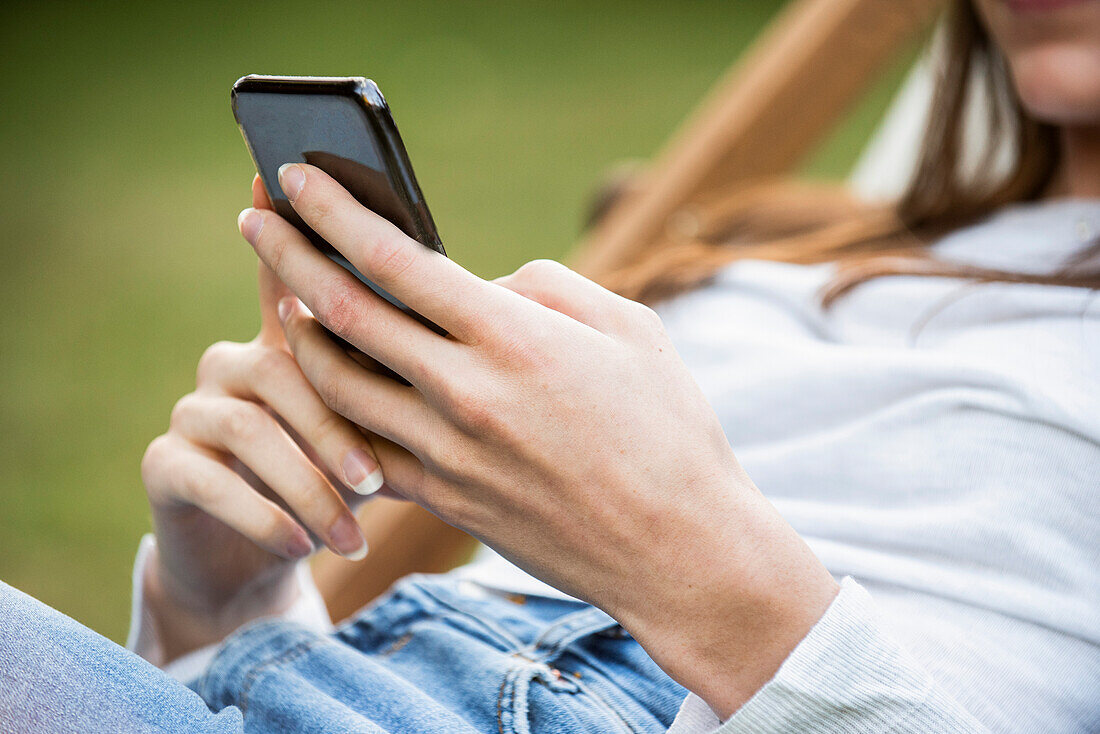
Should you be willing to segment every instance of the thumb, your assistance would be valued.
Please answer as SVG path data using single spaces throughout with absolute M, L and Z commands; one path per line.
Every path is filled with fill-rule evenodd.
M 273 210 L 273 206 L 260 178 L 259 175 L 255 175 L 252 182 L 251 193 L 252 191 L 252 208 Z

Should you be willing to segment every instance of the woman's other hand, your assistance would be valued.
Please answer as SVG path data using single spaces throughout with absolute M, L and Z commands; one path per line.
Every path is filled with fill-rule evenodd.
M 299 364 L 328 406 L 380 437 L 374 444 L 391 487 L 471 533 L 531 573 L 615 615 L 670 675 L 706 699 L 716 711 L 730 713 L 766 682 L 826 609 L 838 589 L 831 576 L 752 484 L 736 460 L 717 419 L 672 346 L 653 310 L 619 297 L 554 262 L 536 262 L 497 282 L 483 281 L 362 207 L 319 168 L 295 164 L 282 170 L 282 185 L 300 215 L 364 274 L 449 333 L 446 339 L 387 303 L 317 251 L 293 227 L 272 212 L 245 210 L 240 228 L 261 257 L 310 309 L 291 297 L 279 303 L 285 331 Z M 310 311 L 328 328 L 409 381 L 408 387 L 360 366 L 326 336 Z
M 173 410 L 168 431 L 149 445 L 142 463 L 142 474 L 152 511 L 157 539 L 156 560 L 146 566 L 145 590 L 169 658 L 219 638 L 255 616 L 279 612 L 295 600 L 294 562 L 311 554 L 317 543 L 353 560 L 366 554 L 366 543 L 348 504 L 382 486 L 381 472 L 367 438 L 348 420 L 330 410 L 305 378 L 288 349 L 276 312 L 278 301 L 290 293 L 261 262 L 259 280 L 262 322 L 259 336 L 247 343 L 220 342 L 210 347 L 199 361 L 196 390 L 180 399 Z M 266 197 L 257 180 L 253 187 L 254 204 L 266 208 Z

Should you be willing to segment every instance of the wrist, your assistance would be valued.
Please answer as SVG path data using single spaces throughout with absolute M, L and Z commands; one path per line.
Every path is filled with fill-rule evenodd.
M 141 583 L 145 609 L 154 628 L 154 634 L 163 656 L 162 665 L 190 652 L 219 642 L 242 625 L 258 617 L 280 614 L 292 606 L 299 594 L 298 584 L 293 572 L 284 572 L 270 578 L 255 579 L 244 585 L 233 595 L 212 598 L 179 582 L 166 568 L 155 546 L 145 567 Z
M 666 564 L 657 581 L 647 589 L 646 598 L 622 615 L 615 615 L 668 675 L 699 696 L 725 721 L 775 675 L 782 663 L 821 618 L 839 591 L 838 584 L 797 534 L 761 496 L 757 507 L 748 512 L 742 507 L 723 528 L 697 534 L 672 566 Z

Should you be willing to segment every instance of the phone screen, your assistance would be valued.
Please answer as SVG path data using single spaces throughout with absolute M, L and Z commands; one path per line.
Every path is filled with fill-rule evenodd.
M 313 82 L 306 78 L 245 77 L 233 87 L 234 113 L 275 210 L 307 236 L 316 247 L 383 296 L 403 308 L 398 301 L 364 277 L 351 264 L 298 216 L 278 185 L 278 168 L 285 163 L 304 162 L 322 169 L 340 183 L 364 206 L 392 222 L 409 236 L 444 254 L 443 247 L 410 165 L 403 145 L 383 99 L 374 84 L 363 79 L 319 80 Z

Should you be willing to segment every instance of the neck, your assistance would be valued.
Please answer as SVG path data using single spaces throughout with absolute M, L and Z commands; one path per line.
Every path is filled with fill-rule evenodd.
M 1061 129 L 1062 159 L 1050 192 L 1052 196 L 1079 198 L 1100 198 L 1100 126 L 1066 126 Z

